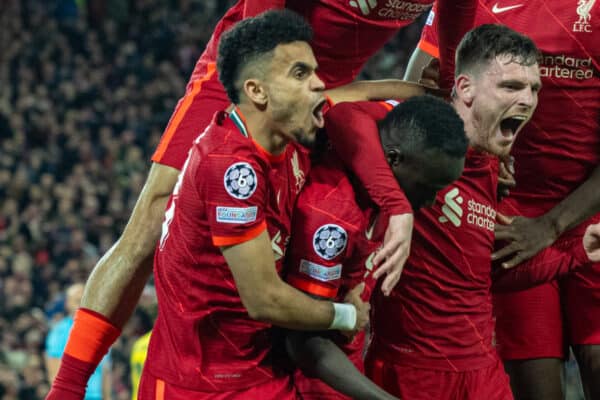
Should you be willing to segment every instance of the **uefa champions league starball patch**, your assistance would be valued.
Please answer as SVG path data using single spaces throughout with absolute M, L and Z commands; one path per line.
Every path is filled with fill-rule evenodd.
M 249 199 L 255 191 L 257 187 L 257 177 L 255 171 L 249 163 L 243 162 L 239 162 L 230 166 L 225 173 L 224 178 L 224 185 L 227 192 L 234 198 L 242 200 Z
M 344 250 L 347 244 L 348 235 L 342 227 L 334 224 L 327 224 L 318 228 L 313 237 L 313 246 L 316 253 L 325 260 L 332 260 Z

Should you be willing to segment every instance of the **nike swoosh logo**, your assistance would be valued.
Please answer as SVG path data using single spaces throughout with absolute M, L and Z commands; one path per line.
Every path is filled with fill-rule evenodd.
M 509 6 L 503 7 L 499 7 L 497 2 L 493 7 L 492 10 L 493 13 L 496 14 L 502 13 L 510 10 L 522 7 L 525 4 L 520 4 Z
M 373 221 L 370 227 L 366 230 L 365 235 L 367 239 L 368 240 L 372 240 L 373 231 L 378 219 L 378 215 Z

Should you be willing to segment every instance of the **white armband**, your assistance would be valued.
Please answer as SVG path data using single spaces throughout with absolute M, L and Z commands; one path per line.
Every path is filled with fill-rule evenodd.
M 333 302 L 334 310 L 334 318 L 332 322 L 329 327 L 330 330 L 338 330 L 347 331 L 352 330 L 356 327 L 357 316 L 356 309 L 354 305 L 347 303 L 337 303 Z

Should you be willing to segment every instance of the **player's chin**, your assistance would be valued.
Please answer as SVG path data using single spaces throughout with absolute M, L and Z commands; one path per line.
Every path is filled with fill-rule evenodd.
M 302 139 L 298 141 L 301 145 L 309 149 L 313 149 L 315 146 L 315 136 L 313 135 L 311 136 L 307 135 L 302 138 Z
M 502 140 L 504 141 L 497 142 L 493 148 L 494 149 L 493 153 L 497 156 L 501 158 L 509 156 L 512 147 L 513 141 Z
M 315 146 L 316 136 L 317 129 L 314 127 L 312 127 L 307 130 L 299 130 L 295 132 L 295 137 L 297 142 L 306 148 L 311 149 Z

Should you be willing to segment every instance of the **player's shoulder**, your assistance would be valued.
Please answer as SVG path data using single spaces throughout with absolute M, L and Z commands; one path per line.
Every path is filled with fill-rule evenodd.
M 308 216 L 312 213 L 317 213 L 323 216 L 331 217 L 332 223 L 337 222 L 343 225 L 349 224 L 351 226 L 360 225 L 362 216 L 362 211 L 356 199 L 356 190 L 340 161 L 336 156 L 330 154 L 328 158 L 322 157 L 318 163 L 314 164 L 308 176 L 306 184 L 303 189 L 298 200 L 297 207 L 300 212 L 306 212 Z
M 335 115 L 346 116 L 346 119 L 350 117 L 354 120 L 364 118 L 376 120 L 383 119 L 387 114 L 390 111 L 398 104 L 398 101 L 392 100 L 388 100 L 384 101 L 367 101 L 347 102 L 343 102 L 333 105 L 326 115 L 335 116 Z
M 217 158 L 223 160 L 228 158 L 235 159 L 250 159 L 260 158 L 260 152 L 247 132 L 240 130 L 229 118 L 229 114 L 224 111 L 218 111 L 214 116 L 211 122 L 208 126 L 195 140 L 193 144 L 193 149 L 197 152 L 205 159 Z

